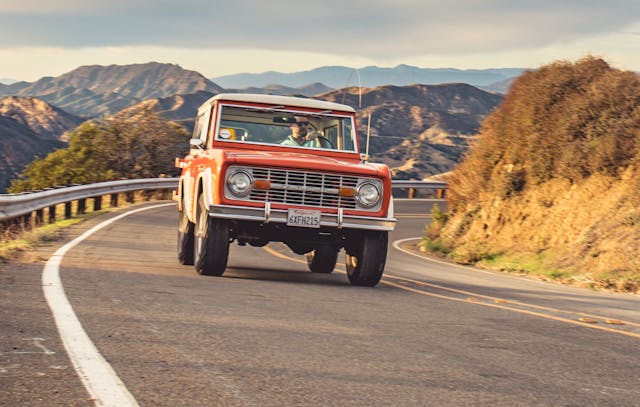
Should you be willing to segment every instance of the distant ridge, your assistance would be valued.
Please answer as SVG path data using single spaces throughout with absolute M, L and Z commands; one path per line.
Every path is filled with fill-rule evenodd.
M 328 92 L 334 90 L 334 89 L 318 82 L 297 88 L 284 86 L 277 84 L 270 84 L 263 87 L 249 87 L 241 89 L 226 89 L 225 92 L 232 93 L 244 93 L 267 94 L 289 96 L 302 96 L 311 97 L 315 95 Z
M 38 97 L 77 116 L 92 117 L 115 112 L 143 100 L 204 91 L 219 93 L 223 89 L 195 71 L 186 70 L 177 65 L 152 62 L 143 64 L 98 66 L 100 65 L 82 66 L 57 77 L 44 77 L 33 83 L 22 82 L 0 86 L 0 95 L 31 96 Z
M 392 85 L 403 86 L 417 84 L 466 83 L 476 86 L 485 86 L 520 75 L 524 70 L 523 68 L 473 69 L 464 70 L 451 68 L 423 68 L 407 65 L 399 65 L 392 68 L 386 68 L 371 66 L 357 69 L 363 87 L 372 87 L 384 85 Z M 286 73 L 272 71 L 261 73 L 245 73 L 215 77 L 210 79 L 224 88 L 232 88 L 263 87 L 274 83 L 285 86 L 298 88 L 313 83 L 319 82 L 333 88 L 341 88 L 358 85 L 358 76 L 354 73 L 356 69 L 343 66 L 325 66 L 306 71 Z

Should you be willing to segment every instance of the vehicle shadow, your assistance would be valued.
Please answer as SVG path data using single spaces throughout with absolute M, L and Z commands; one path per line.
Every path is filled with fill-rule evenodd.
M 289 270 L 282 270 L 281 268 L 229 266 L 225 272 L 222 278 L 226 278 L 246 280 L 268 281 L 294 283 L 301 283 L 317 285 L 334 286 L 349 286 L 349 282 L 345 274 L 334 272 L 330 274 L 313 273 L 309 271 Z

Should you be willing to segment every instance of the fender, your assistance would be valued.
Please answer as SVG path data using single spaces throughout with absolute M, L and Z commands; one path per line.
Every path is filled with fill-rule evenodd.
M 178 195 L 181 199 L 179 201 L 179 210 L 184 210 L 187 212 L 187 216 L 192 223 L 196 222 L 195 221 L 195 212 L 191 209 L 193 209 L 193 191 L 192 178 L 187 174 L 186 176 L 182 176 L 179 185 Z
M 214 177 L 210 167 L 206 167 L 204 170 L 200 171 L 198 178 L 196 182 L 196 186 L 202 185 L 202 192 L 204 196 L 206 206 L 209 207 L 213 205 L 213 188 Z M 199 187 L 193 190 L 194 198 L 191 203 L 192 212 L 195 221 L 196 208 L 199 197 L 196 198 L 195 196 L 198 192 Z

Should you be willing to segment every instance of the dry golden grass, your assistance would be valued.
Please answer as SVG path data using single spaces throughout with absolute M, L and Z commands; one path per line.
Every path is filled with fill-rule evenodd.
M 515 82 L 503 105 L 485 120 L 478 140 L 465 159 L 451 174 L 449 191 L 451 218 L 437 236 L 442 246 L 451 248 L 450 257 L 460 262 L 474 262 L 490 256 L 488 266 L 506 269 L 517 257 L 529 266 L 514 268 L 558 279 L 618 290 L 637 292 L 640 285 L 640 145 L 640 78 L 634 73 L 612 69 L 602 60 L 588 57 L 575 63 L 559 62 L 525 74 Z M 545 260 L 532 263 L 533 258 Z

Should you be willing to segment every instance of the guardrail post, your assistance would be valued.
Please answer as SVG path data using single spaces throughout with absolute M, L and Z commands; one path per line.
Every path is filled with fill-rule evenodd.
M 409 188 L 408 193 L 408 198 L 413 199 L 415 198 L 415 188 Z
M 102 208 L 102 196 L 98 196 L 93 198 L 93 211 L 100 211 Z
M 117 207 L 118 205 L 118 193 L 112 193 L 110 196 L 110 206 L 113 207 Z
M 25 230 L 31 229 L 32 223 L 31 225 L 32 213 L 28 213 L 30 214 L 26 214 L 20 217 L 20 223 L 23 229 L 27 229 Z
M 128 203 L 134 203 L 134 192 L 132 191 L 128 191 L 126 192 L 125 193 L 125 201 Z
M 438 199 L 445 199 L 446 194 L 446 190 L 444 189 L 437 189 L 437 190 L 436 194 Z
M 51 223 L 55 223 L 56 217 L 56 207 L 57 206 L 53 205 L 49 207 L 48 212 L 48 221 L 51 225 Z
M 72 202 L 65 202 L 65 213 L 64 218 L 66 219 L 70 219 L 72 216 Z
M 86 213 L 86 199 L 84 198 L 78 200 L 77 213 L 78 215 L 82 215 Z
M 34 222 L 36 226 L 42 225 L 44 222 L 44 209 L 39 209 L 35 211 L 35 218 Z
M 153 191 L 153 194 L 157 200 L 167 200 L 167 194 L 168 190 L 164 189 L 161 189 Z

